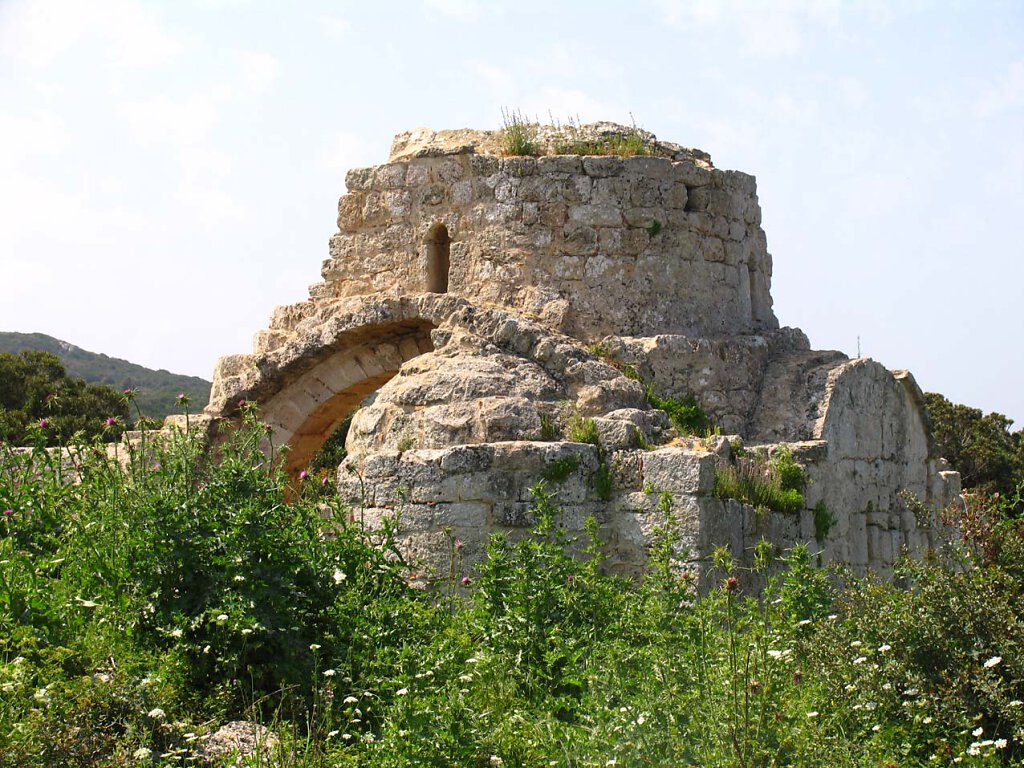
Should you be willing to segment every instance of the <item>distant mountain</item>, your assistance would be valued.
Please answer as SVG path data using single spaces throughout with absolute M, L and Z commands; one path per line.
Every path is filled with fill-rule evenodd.
M 62 361 L 68 374 L 91 383 L 106 384 L 119 391 L 132 388 L 138 390 L 137 403 L 143 414 L 151 418 L 162 419 L 169 414 L 181 412 L 175 400 L 183 392 L 191 399 L 190 411 L 197 412 L 209 402 L 211 382 L 197 377 L 174 374 L 162 369 L 154 370 L 123 360 L 84 350 L 72 344 L 44 334 L 32 333 L 0 332 L 0 352 L 16 353 L 25 350 L 40 350 L 52 353 Z

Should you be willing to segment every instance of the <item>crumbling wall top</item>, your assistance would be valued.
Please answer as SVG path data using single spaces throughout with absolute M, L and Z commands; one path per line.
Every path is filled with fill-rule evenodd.
M 714 167 L 709 154 L 699 149 L 687 148 L 675 143 L 658 140 L 654 134 L 638 128 L 625 126 L 613 122 L 604 121 L 580 125 L 529 125 L 537 155 L 570 154 L 578 153 L 565 148 L 575 143 L 608 143 L 634 137 L 642 142 L 645 154 L 677 160 L 688 160 L 710 171 Z M 418 158 L 470 154 L 501 156 L 509 154 L 505 149 L 504 130 L 484 130 L 462 129 L 435 131 L 429 128 L 421 127 L 395 135 L 388 162 Z

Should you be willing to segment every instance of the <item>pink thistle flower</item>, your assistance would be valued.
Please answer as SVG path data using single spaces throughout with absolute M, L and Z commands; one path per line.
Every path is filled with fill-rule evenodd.
M 461 550 L 465 547 L 464 543 L 460 540 L 456 540 L 454 544 L 454 548 L 457 550 Z
M 469 576 L 463 576 L 460 581 L 461 585 L 465 587 L 471 584 L 471 580 Z
M 723 585 L 726 591 L 730 592 L 734 592 L 739 590 L 740 586 L 740 582 L 736 577 L 730 576 L 724 580 Z
M 5 517 L 9 517 L 14 515 L 14 510 L 9 508 L 5 509 L 3 513 Z
M 298 476 L 300 481 L 303 481 L 307 479 L 308 475 L 307 471 L 305 470 L 301 470 Z
M 44 429 L 48 427 L 49 423 L 47 419 L 43 418 L 38 420 L 38 424 L 39 428 Z
M 107 427 L 112 427 L 116 426 L 117 423 L 116 418 L 112 417 L 108 417 L 105 421 Z

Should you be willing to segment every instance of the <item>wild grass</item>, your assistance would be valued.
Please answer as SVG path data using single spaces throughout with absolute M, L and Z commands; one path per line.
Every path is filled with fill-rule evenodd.
M 219 463 L 207 459 L 204 443 L 188 431 L 126 450 L 115 460 L 92 444 L 72 446 L 67 466 L 41 447 L 24 453 L 0 446 L 0 766 L 174 766 L 195 764 L 203 733 L 239 718 L 267 724 L 281 740 L 275 751 L 240 764 L 295 767 L 456 765 L 461 766 L 854 766 L 1019 765 L 1024 757 L 1024 531 L 1018 520 L 999 523 L 997 547 L 967 546 L 974 567 L 946 569 L 936 561 L 910 563 L 904 574 L 914 588 L 837 578 L 813 567 L 804 547 L 777 556 L 768 542 L 756 547 L 752 575 L 723 550 L 704 563 L 691 562 L 684 523 L 670 494 L 657 494 L 648 577 L 636 583 L 608 575 L 598 523 L 591 518 L 576 541 L 566 534 L 555 498 L 541 485 L 534 490 L 534 527 L 526 536 L 494 536 L 471 571 L 453 537 L 448 581 L 429 593 L 411 586 L 414 564 L 401 561 L 392 531 L 367 532 L 319 482 L 303 481 L 287 505 L 288 480 L 265 460 L 266 430 L 250 410 L 244 427 L 225 442 Z M 762 595 L 748 594 L 747 583 L 768 580 Z
M 553 120 L 558 134 L 554 148 L 555 154 L 566 155 L 614 155 L 622 157 L 640 156 L 650 154 L 650 149 L 643 135 L 634 123 L 624 134 L 605 137 L 589 135 L 578 119 L 570 118 L 564 126 Z
M 771 460 L 765 460 L 758 456 L 735 457 L 730 461 L 722 461 L 716 468 L 714 494 L 720 498 L 732 498 L 761 509 L 793 514 L 804 508 L 803 489 L 807 481 L 806 474 L 788 450 L 779 450 Z
M 505 154 L 511 156 L 537 156 L 540 152 L 540 147 L 537 140 L 538 126 L 536 122 L 531 122 L 517 110 L 507 110 L 503 108 L 502 113 L 503 122 L 502 137 L 502 143 Z

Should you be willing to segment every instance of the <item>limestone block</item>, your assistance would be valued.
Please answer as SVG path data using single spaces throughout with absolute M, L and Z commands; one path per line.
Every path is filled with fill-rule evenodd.
M 869 546 L 866 514 L 860 513 L 854 513 L 849 516 L 849 526 L 847 536 L 848 547 L 847 560 L 851 565 L 866 565 L 869 560 Z
M 671 161 L 666 158 L 647 156 L 634 156 L 623 159 L 623 169 L 624 173 L 652 179 L 665 180 L 672 179 L 676 172 Z
M 430 180 L 429 164 L 419 161 L 409 162 L 407 168 L 405 182 L 405 186 L 410 187 L 417 187 L 422 186 Z
M 582 160 L 580 156 L 576 155 L 555 155 L 541 157 L 537 159 L 536 169 L 538 174 L 554 174 L 577 175 L 582 173 Z
M 499 159 L 499 174 L 511 178 L 520 178 L 535 175 L 537 168 L 537 159 L 530 157 L 508 157 Z
M 474 188 L 471 181 L 466 180 L 452 184 L 451 191 L 451 201 L 453 205 L 465 206 L 470 204 L 474 198 Z
M 707 168 L 688 161 L 672 163 L 672 178 L 684 184 L 688 187 L 699 187 L 709 185 L 711 181 L 711 171 Z
M 533 504 L 529 502 L 523 502 L 499 500 L 495 502 L 491 511 L 491 521 L 498 526 L 513 528 L 531 527 L 537 522 L 533 510 Z
M 643 461 L 644 467 L 644 481 L 657 491 L 669 491 L 675 494 L 700 495 L 710 495 L 714 485 L 715 458 L 713 454 L 693 452 L 685 448 L 673 447 L 666 447 L 645 453 Z
M 631 190 L 630 199 L 633 205 L 639 207 L 655 207 L 660 208 L 664 207 L 672 186 L 670 183 L 651 178 L 642 177 L 631 180 Z M 666 218 L 664 213 L 661 218 Z
M 436 181 L 442 184 L 451 185 L 463 179 L 466 173 L 466 168 L 460 157 L 447 157 L 435 162 L 433 169 L 433 174 Z
M 373 187 L 378 189 L 391 190 L 404 186 L 407 172 L 407 166 L 403 163 L 391 163 L 377 167 L 373 177 Z
M 372 187 L 376 169 L 372 168 L 365 168 L 353 169 L 347 172 L 345 180 L 346 186 L 349 191 L 369 191 Z
M 593 227 L 574 221 L 570 221 L 565 224 L 557 244 L 560 251 L 569 255 L 587 255 L 596 253 L 597 247 L 597 233 Z
M 569 207 L 569 220 L 593 227 L 617 227 L 623 224 L 623 216 L 621 210 L 615 206 L 607 204 L 600 204 L 596 205 L 575 205 Z
M 480 528 L 490 522 L 491 508 L 489 504 L 474 502 L 460 502 L 439 504 L 433 509 L 434 515 L 433 520 L 434 524 L 443 528 L 451 528 L 457 530 Z
M 597 178 L 611 177 L 621 175 L 623 168 L 623 163 L 622 158 L 615 156 L 586 156 L 582 158 L 582 166 L 585 173 L 589 176 Z

